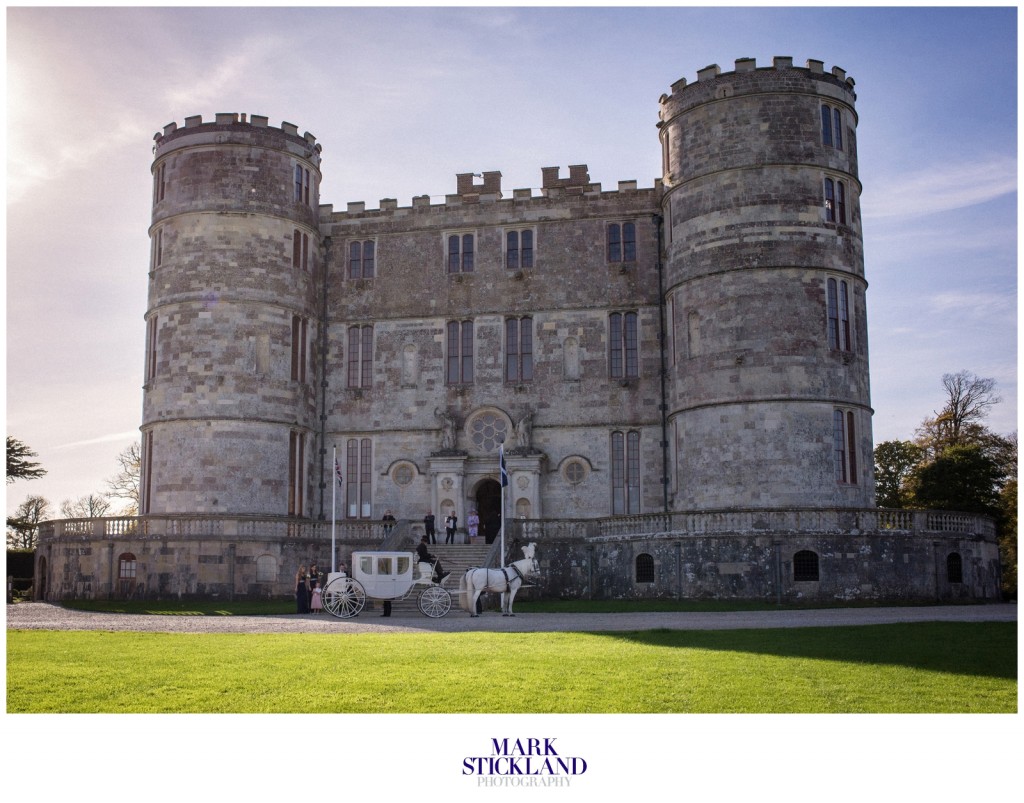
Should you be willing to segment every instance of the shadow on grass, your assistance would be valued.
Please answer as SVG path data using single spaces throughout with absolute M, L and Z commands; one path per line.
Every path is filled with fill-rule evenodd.
M 958 623 L 934 622 L 843 627 L 770 629 L 714 631 L 685 631 L 668 629 L 628 632 L 595 632 L 590 635 L 624 639 L 643 645 L 760 654 L 788 658 L 803 658 L 871 665 L 894 665 L 929 671 L 1005 679 L 1017 679 L 1017 623 Z

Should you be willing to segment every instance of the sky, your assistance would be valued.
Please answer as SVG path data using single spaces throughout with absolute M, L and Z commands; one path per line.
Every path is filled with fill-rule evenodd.
M 501 170 L 505 190 L 540 186 L 540 167 L 586 163 L 593 180 L 612 190 L 621 179 L 651 187 L 661 168 L 656 127 L 659 96 L 713 62 L 730 71 L 736 58 L 754 57 L 764 67 L 777 55 L 841 66 L 856 83 L 875 444 L 909 437 L 943 402 L 941 376 L 964 369 L 995 380 L 1003 401 L 992 412 L 988 425 L 1005 434 L 1017 427 L 1017 10 L 1002 8 L 446 8 L 8 8 L 6 15 L 6 432 L 31 446 L 48 475 L 7 486 L 9 513 L 30 493 L 59 503 L 106 490 L 119 453 L 137 438 L 141 420 L 153 133 L 188 116 L 233 112 L 263 115 L 313 133 L 324 148 L 321 200 L 343 210 L 348 202 L 395 198 L 405 207 L 415 195 L 453 193 L 456 173 Z M 304 718 L 274 718 L 276 754 L 332 772 Z M 219 720 L 206 737 L 185 718 L 160 722 L 162 736 L 207 746 L 188 755 L 194 765 L 212 767 L 236 731 Z M 750 778 L 780 772 L 765 746 L 773 744 L 791 721 L 757 717 L 742 724 L 761 747 L 746 756 Z M 648 735 L 668 726 L 694 750 L 703 743 L 737 744 L 733 726 L 701 718 L 701 740 L 687 718 L 642 724 Z M 902 751 L 903 720 L 858 718 L 840 723 L 847 738 Z M 997 744 L 992 723 L 959 718 L 955 730 L 958 761 Z M 941 801 L 962 790 L 941 769 L 939 793 L 913 772 L 900 799 Z M 574 735 L 576 750 L 624 749 L 622 742 L 604 738 L 615 730 Z M 714 763 L 698 767 L 681 756 L 680 773 L 744 780 Z M 70 777 L 93 777 L 88 751 L 63 756 Z M 793 785 L 762 784 L 757 800 L 800 800 Z M 631 799 L 627 776 L 606 780 L 609 798 L 593 794 L 575 799 Z M 403 744 L 385 731 L 367 740 L 375 754 Z M 75 720 L 75 746 L 83 747 L 92 721 Z M 45 721 L 27 745 L 53 744 Z M 543 736 L 550 719 L 535 729 L 491 736 Z M 806 751 L 832 746 L 797 733 Z M 995 773 L 976 766 L 972 784 Z M 831 768 L 836 755 L 826 751 L 816 758 Z M 831 718 L 815 718 L 816 730 L 833 725 Z M 914 743 L 933 736 L 912 731 Z
M 650 188 L 662 168 L 656 130 L 658 99 L 677 80 L 713 63 L 731 71 L 736 58 L 753 57 L 764 67 L 777 55 L 841 66 L 856 81 L 875 443 L 913 437 L 916 426 L 943 404 L 941 375 L 965 369 L 996 380 L 1001 401 L 988 421 L 1001 434 L 1016 430 L 1016 9 L 504 8 L 221 8 L 64 8 L 7 9 L 7 432 L 36 451 L 47 477 L 7 486 L 9 513 L 31 493 L 59 503 L 106 490 L 119 453 L 139 437 L 151 203 L 152 136 L 167 123 L 224 112 L 257 113 L 313 133 L 324 148 L 321 200 L 343 210 L 350 200 L 375 208 L 383 197 L 410 206 L 413 195 L 454 193 L 456 173 L 501 170 L 504 190 L 540 186 L 540 167 L 588 163 L 592 179 L 613 190 L 622 179 Z

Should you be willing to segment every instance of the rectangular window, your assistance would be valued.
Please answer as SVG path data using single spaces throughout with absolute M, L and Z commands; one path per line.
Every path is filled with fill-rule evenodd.
M 631 431 L 627 433 L 619 432 L 612 432 L 611 448 L 612 510 L 613 515 L 636 514 L 640 512 L 640 452 L 639 448 L 640 438 L 639 432 Z
M 154 233 L 153 254 L 153 261 L 154 267 L 158 267 L 162 265 L 163 245 L 162 240 L 163 231 L 161 227 Z
M 308 323 L 306 319 L 298 316 L 293 316 L 292 321 L 291 375 L 292 380 L 302 383 L 306 383 L 307 371 L 307 347 Z
M 448 237 L 448 273 L 473 272 L 474 268 L 474 234 L 454 234 Z
M 142 448 L 143 452 L 142 459 L 142 479 L 140 499 L 140 513 L 145 514 L 149 514 L 151 507 L 153 438 L 152 432 L 146 432 L 143 436 L 143 441 Z
M 842 128 L 842 121 L 840 109 L 834 109 L 834 146 L 841 151 L 843 149 Z
M 609 224 L 607 231 L 607 259 L 609 263 L 636 262 L 636 228 L 634 223 L 630 222 Z
M 821 123 L 822 141 L 823 145 L 829 146 L 833 146 L 832 125 L 833 116 L 831 108 L 826 105 L 821 105 Z
M 638 365 L 638 314 L 633 312 L 626 313 L 613 313 L 609 319 L 609 370 L 611 378 L 618 379 L 635 378 L 639 376 Z
M 608 262 L 635 262 L 637 257 L 637 228 L 635 223 L 608 223 Z
M 473 384 L 473 321 L 463 321 L 461 322 L 448 322 L 447 327 L 447 338 L 446 383 L 451 384 Z
M 309 237 L 298 229 L 293 229 L 293 260 L 292 265 L 294 269 L 308 270 Z
M 370 438 L 354 439 L 347 440 L 346 451 L 347 474 L 348 480 L 346 487 L 346 517 L 351 518 L 369 518 L 372 510 L 371 482 L 372 476 L 372 447 Z
M 164 200 L 166 187 L 165 180 L 165 168 L 166 164 L 161 164 L 157 170 L 155 176 L 154 201 L 157 203 Z
M 368 278 L 373 278 L 375 273 L 375 241 L 371 240 L 351 242 L 349 246 L 349 278 L 353 279 Z
M 848 484 L 856 484 L 857 469 L 856 450 L 856 443 L 854 413 L 849 411 L 834 410 L 833 415 L 833 442 L 835 478 L 837 482 Z
M 289 442 L 289 483 L 288 516 L 302 516 L 304 508 L 305 443 L 305 433 L 291 432 Z
M 511 318 L 506 320 L 506 382 L 527 382 L 532 380 L 533 376 L 532 353 L 532 318 L 526 317 L 519 319 Z
M 835 192 L 835 182 L 831 179 L 827 177 L 824 181 L 824 195 L 826 218 L 828 222 L 836 222 Z
M 830 278 L 827 282 L 827 308 L 829 349 L 843 351 L 852 351 L 852 343 L 850 317 L 849 290 L 847 282 Z
M 511 270 L 533 267 L 533 230 L 527 229 L 516 231 L 510 231 L 506 233 L 506 267 Z
M 303 202 L 309 206 L 311 197 L 310 193 L 311 179 L 310 171 L 306 168 L 303 172 L 304 179 L 303 194 Z
M 837 222 L 844 225 L 847 223 L 846 214 L 846 200 L 845 183 L 841 181 L 837 182 L 836 212 Z
M 158 316 L 154 315 L 147 323 L 146 360 L 145 379 L 147 382 L 155 378 L 157 365 L 157 338 Z
M 373 357 L 373 325 L 351 326 L 348 331 L 347 387 L 352 388 L 370 387 L 372 383 Z
M 299 165 L 295 165 L 294 188 L 294 198 L 295 202 L 302 202 L 303 177 L 303 168 Z

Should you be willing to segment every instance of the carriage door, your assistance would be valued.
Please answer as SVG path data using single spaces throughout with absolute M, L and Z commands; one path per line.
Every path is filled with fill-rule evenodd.
M 376 568 L 374 580 L 374 591 L 372 595 L 380 598 L 391 599 L 397 596 L 397 587 L 396 558 L 392 556 L 378 556 L 376 560 Z

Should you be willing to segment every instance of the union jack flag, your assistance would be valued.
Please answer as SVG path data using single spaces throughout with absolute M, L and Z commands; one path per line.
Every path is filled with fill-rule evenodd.
M 343 483 L 343 478 L 340 467 L 336 459 L 335 461 L 335 469 L 336 477 L 340 487 Z
M 503 443 L 499 449 L 500 482 L 501 487 L 507 487 L 509 483 L 509 479 L 504 456 Z

